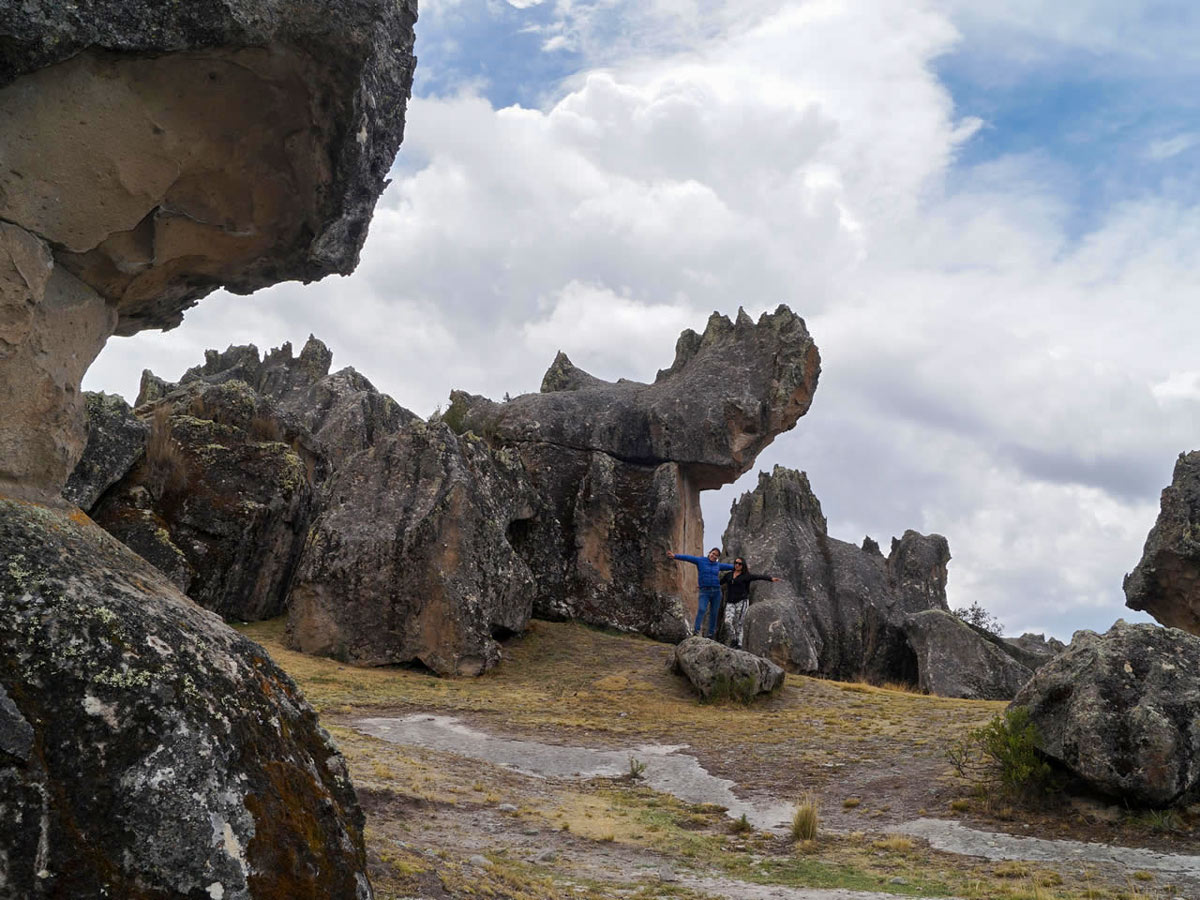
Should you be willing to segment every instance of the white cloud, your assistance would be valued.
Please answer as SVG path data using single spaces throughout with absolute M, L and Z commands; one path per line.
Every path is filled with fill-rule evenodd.
M 1170 159 L 1193 148 L 1200 140 L 1200 135 L 1193 133 L 1185 133 L 1166 139 L 1152 142 L 1146 150 L 1146 157 L 1154 161 L 1162 161 Z

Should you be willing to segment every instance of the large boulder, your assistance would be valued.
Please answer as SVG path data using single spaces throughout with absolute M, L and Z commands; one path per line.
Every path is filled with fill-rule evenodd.
M 1038 733 L 1038 750 L 1070 769 L 1095 788 L 1132 805 L 1158 807 L 1200 799 L 1200 648 L 1200 639 L 1177 629 L 1117 621 L 1107 633 L 1077 632 L 1067 650 L 1039 669 L 1012 702 L 1012 706 L 1027 708 Z
M 312 469 L 298 436 L 285 431 L 268 403 L 241 381 L 227 381 L 190 394 L 173 394 L 145 412 L 153 427 L 144 457 L 103 499 L 91 513 L 96 522 L 155 565 L 196 602 L 230 620 L 253 621 L 280 615 L 313 511 Z
M 88 432 L 87 443 L 82 457 L 70 477 L 63 493 L 65 499 L 85 510 L 90 510 L 103 493 L 125 475 L 144 453 L 150 428 L 148 423 L 135 415 L 122 397 L 100 393 L 86 392 L 85 396 Z
M 688 329 L 678 339 L 675 362 L 650 384 L 602 381 L 576 368 L 560 353 L 545 376 L 540 393 L 520 396 L 501 403 L 455 391 L 444 419 L 458 433 L 474 432 L 496 447 L 519 451 L 544 510 L 513 538 L 537 578 L 535 612 L 548 617 L 569 617 L 675 640 L 683 637 L 696 603 L 695 573 L 667 559 L 666 551 L 702 553 L 703 529 L 698 492 L 735 481 L 777 435 L 792 428 L 809 407 L 819 377 L 819 354 L 802 320 L 783 305 L 755 322 L 741 310 L 734 322 L 714 312 L 702 336 Z
M 693 636 L 676 645 L 673 660 L 673 670 L 687 678 L 703 699 L 730 698 L 748 702 L 760 694 L 771 693 L 781 687 L 785 678 L 785 672 L 781 667 L 757 655 L 728 647 L 707 638 Z
M 474 435 L 458 437 L 445 425 L 416 422 L 345 461 L 324 486 L 321 515 L 311 529 L 289 599 L 288 643 L 297 649 L 366 666 L 418 662 L 440 674 L 480 674 L 501 659 L 497 638 L 523 630 L 531 614 L 534 584 L 531 572 L 509 543 L 510 533 L 533 516 L 532 495 L 518 458 L 508 451 L 493 452 Z
M 1161 623 L 1200 635 L 1200 450 L 1178 456 L 1171 484 L 1162 491 L 1160 516 L 1148 534 L 1141 560 L 1123 582 L 1128 608 L 1148 612 Z
M 78 387 L 85 369 L 111 335 L 176 326 L 187 308 L 218 287 L 244 294 L 285 279 L 311 280 L 352 270 L 399 143 L 415 60 L 412 55 L 416 0 L 349 0 L 337 3 L 299 3 L 292 0 L 216 0 L 205 4 L 47 0 L 0 0 L 0 223 L 0 490 L 49 501 L 56 499 L 83 448 L 85 431 Z
M 925 692 L 943 696 L 969 699 L 1008 700 L 1014 697 L 1032 675 L 1032 671 L 1007 652 L 1001 645 L 1002 640 L 973 627 L 950 613 L 940 609 L 929 609 L 908 617 L 904 624 L 905 635 L 917 658 L 918 687 Z
M 241 637 L 179 593 L 157 571 L 80 514 L 0 498 L 0 672 L 0 894 L 7 897 L 238 898 L 370 898 L 362 838 L 363 818 L 341 757 L 294 685 L 256 644 Z

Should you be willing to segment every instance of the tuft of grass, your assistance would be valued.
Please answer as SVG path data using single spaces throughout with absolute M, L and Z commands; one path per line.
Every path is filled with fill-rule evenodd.
M 743 834 L 751 832 L 754 829 L 744 812 L 740 817 L 732 822 L 730 826 L 730 831 L 735 834 Z
M 793 841 L 809 841 L 815 839 L 819 829 L 819 804 L 816 798 L 811 794 L 806 794 L 801 800 L 793 815 L 790 831 Z
M 633 756 L 629 756 L 629 779 L 632 781 L 640 780 L 644 775 L 646 764 Z
M 906 836 L 894 834 L 890 834 L 882 838 L 873 842 L 873 847 L 878 850 L 893 852 L 904 853 L 912 851 L 914 847 L 913 841 Z
M 847 810 L 857 808 L 861 803 L 861 798 L 857 797 L 848 797 L 843 802 L 843 808 Z

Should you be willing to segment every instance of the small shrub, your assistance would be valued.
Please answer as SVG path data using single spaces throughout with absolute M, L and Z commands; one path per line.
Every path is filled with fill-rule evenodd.
M 734 820 L 730 826 L 731 832 L 735 834 L 743 834 L 753 831 L 753 826 L 749 822 L 745 812 L 738 819 Z
M 1004 629 L 1003 624 L 976 601 L 969 607 L 958 608 L 952 611 L 953 615 L 968 624 L 979 628 L 996 636 L 1000 636 Z
M 970 801 L 964 798 L 957 798 L 959 799 L 952 800 L 949 805 L 951 810 L 954 812 L 965 812 L 970 810 L 971 806 Z
M 853 809 L 857 807 L 861 804 L 861 798 L 857 797 L 848 797 L 843 802 L 843 808 L 847 810 Z
M 1050 792 L 1056 787 L 1050 766 L 1036 751 L 1037 732 L 1026 708 L 1018 707 L 1007 711 L 980 728 L 971 730 L 964 741 L 957 742 L 948 749 L 947 756 L 959 775 L 996 787 L 1005 796 L 1015 799 L 1031 800 Z
M 909 838 L 902 835 L 891 834 L 874 842 L 872 846 L 876 849 L 879 850 L 903 853 L 911 851 L 914 846 L 913 841 Z
M 809 794 L 802 798 L 793 816 L 791 824 L 791 836 L 794 841 L 807 841 L 815 839 L 819 828 L 819 803 L 813 795 Z
M 187 465 L 186 456 L 172 435 L 170 406 L 164 402 L 154 409 L 151 417 L 150 430 L 145 453 L 148 472 L 148 487 L 160 500 L 165 494 L 182 492 L 187 482 Z
M 646 764 L 635 757 L 629 756 L 629 779 L 634 781 L 639 780 L 643 777 L 646 768 Z

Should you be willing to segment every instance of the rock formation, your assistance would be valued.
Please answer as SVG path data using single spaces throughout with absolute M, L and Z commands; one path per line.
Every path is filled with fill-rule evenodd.
M 1128 608 L 1148 612 L 1161 623 L 1200 635 L 1200 450 L 1180 455 L 1175 465 L 1172 482 L 1162 493 L 1160 516 L 1148 535 L 1141 560 L 1123 582 Z
M 363 819 L 343 761 L 296 688 L 257 645 L 241 637 L 177 592 L 158 572 L 84 517 L 18 501 L 0 501 L 0 674 L 0 894 L 7 897 L 218 897 L 369 898 L 362 838 Z
M 783 581 L 755 587 L 755 601 L 746 614 L 743 648 L 767 657 L 790 670 L 841 679 L 906 682 L 953 696 L 1009 698 L 1029 674 L 1001 640 L 966 626 L 949 614 L 945 593 L 950 552 L 945 537 L 921 534 L 910 530 L 893 543 L 886 559 L 873 539 L 866 539 L 862 547 L 828 537 L 825 517 L 804 473 L 776 466 L 772 474 L 760 473 L 758 486 L 735 502 L 723 540 L 726 556 L 743 555 L 754 572 L 779 576 Z M 988 662 L 992 670 L 963 673 L 961 667 Z
M 205 4 L 0 0 L 0 413 L 0 781 L 0 853 L 5 890 L 15 896 L 369 898 L 358 806 L 341 761 L 292 683 L 255 647 L 183 597 L 151 567 L 75 512 L 60 495 L 85 446 L 81 376 L 110 335 L 177 326 L 183 311 L 219 286 L 242 294 L 285 279 L 310 280 L 352 270 L 400 139 L 412 76 L 415 0 L 349 0 L 338 4 L 269 0 L 217 0 Z
M 715 641 L 693 635 L 676 646 L 673 658 L 673 670 L 687 678 L 703 699 L 726 698 L 749 702 L 760 694 L 773 692 L 783 685 L 785 674 L 781 667 L 755 654 L 729 648 Z
M 1020 662 L 1002 645 L 1003 641 L 941 609 L 930 609 L 908 617 L 903 624 L 905 636 L 917 659 L 917 685 L 922 691 L 943 696 L 970 699 L 1006 700 L 1015 696 L 1032 675 L 1032 670 Z
M 1038 670 L 1011 704 L 1027 708 L 1038 731 L 1038 750 L 1072 770 L 1096 789 L 1133 805 L 1157 807 L 1192 802 L 1200 796 L 1200 733 L 1195 712 L 1200 708 L 1200 639 L 1179 630 L 1119 621 L 1104 635 L 1077 631 L 1068 649 Z
M 701 336 L 688 329 L 678 339 L 675 362 L 650 384 L 601 381 L 574 367 L 561 352 L 545 376 L 541 393 L 520 396 L 502 404 L 456 391 L 444 419 L 456 432 L 480 434 L 495 448 L 510 448 L 519 455 L 543 507 L 537 517 L 512 532 L 513 544 L 535 574 L 535 614 L 552 618 L 571 618 L 636 631 L 670 641 L 686 635 L 686 618 L 695 611 L 695 576 L 666 558 L 667 550 L 700 553 L 703 534 L 698 491 L 734 482 L 777 435 L 792 428 L 811 403 L 819 373 L 819 354 L 801 319 L 784 306 L 754 322 L 742 311 L 734 322 L 714 313 Z
M 90 510 L 102 494 L 126 474 L 144 453 L 150 430 L 149 424 L 136 416 L 125 401 L 117 396 L 89 392 L 85 394 L 87 425 L 87 440 L 83 455 L 70 477 L 63 493 L 64 499 L 86 510 Z
M 290 598 L 288 642 L 298 649 L 366 666 L 419 661 L 439 674 L 478 674 L 498 662 L 501 653 L 495 638 L 524 630 L 530 616 L 533 594 L 533 575 L 509 543 L 510 533 L 532 517 L 531 491 L 517 456 L 509 451 L 492 452 L 474 435 L 457 436 L 444 424 L 415 422 L 346 461 L 324 487 L 321 518 L 312 527 Z
M 47 501 L 55 500 L 84 447 L 83 409 L 77 385 L 110 334 L 177 326 L 184 310 L 219 286 L 242 294 L 288 278 L 310 280 L 354 269 L 372 211 L 399 143 L 412 75 L 414 0 L 350 0 L 332 7 L 279 0 L 221 0 L 203 5 L 33 2 L 1 1 L 0 6 L 0 161 L 0 481 L 0 491 Z

